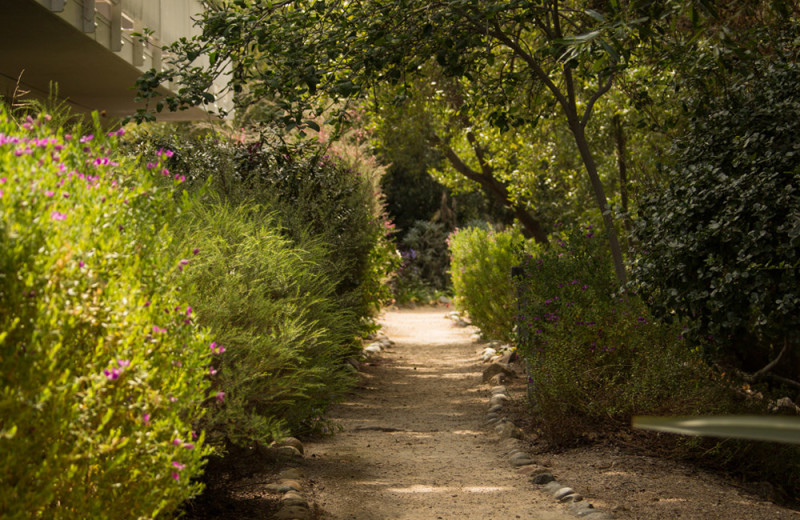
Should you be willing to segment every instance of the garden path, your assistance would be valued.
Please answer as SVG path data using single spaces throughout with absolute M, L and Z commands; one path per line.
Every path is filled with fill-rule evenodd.
M 328 417 L 344 429 L 335 436 L 306 444 L 306 474 L 315 482 L 314 499 L 324 512 L 321 518 L 369 520 L 463 519 L 486 520 L 530 519 L 545 520 L 575 520 L 562 506 L 546 495 L 534 491 L 528 479 L 522 478 L 502 456 L 504 450 L 481 424 L 490 394 L 480 385 L 481 367 L 476 355 L 477 346 L 470 339 L 475 329 L 454 327 L 451 321 L 444 318 L 445 308 L 424 308 L 387 312 L 382 319 L 383 330 L 397 344 L 364 372 L 364 389 L 350 400 L 332 408 Z

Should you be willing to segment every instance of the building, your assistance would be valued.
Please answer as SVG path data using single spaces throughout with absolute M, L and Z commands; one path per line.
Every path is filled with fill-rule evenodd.
M 160 47 L 183 37 L 189 37 L 200 32 L 191 19 L 204 9 L 201 0 L 0 0 L 0 96 L 10 99 L 18 89 L 29 91 L 28 97 L 47 99 L 51 90 L 51 84 L 57 84 L 58 97 L 68 102 L 75 111 L 88 112 L 96 110 L 111 118 L 133 114 L 140 105 L 135 104 L 135 82 L 141 73 L 152 68 L 159 70 L 167 63 Z M 164 120 L 196 120 L 210 117 L 203 110 L 196 108 L 178 113 L 164 113 L 158 117 Z M 230 96 L 220 98 L 218 108 L 231 109 Z M 146 43 L 132 33 L 150 34 Z M 222 91 L 221 81 L 215 93 Z

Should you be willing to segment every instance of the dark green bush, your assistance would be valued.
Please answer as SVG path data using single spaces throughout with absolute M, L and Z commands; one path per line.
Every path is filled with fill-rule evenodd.
M 444 224 L 437 222 L 417 221 L 408 231 L 402 240 L 400 246 L 402 264 L 398 267 L 396 276 L 392 282 L 392 290 L 394 298 L 399 302 L 416 301 L 426 302 L 435 299 L 436 294 L 450 290 L 451 284 L 449 273 L 449 253 L 447 244 L 448 234 Z
M 184 267 L 191 267 L 192 254 L 173 245 L 169 221 L 179 210 L 172 198 L 172 187 L 160 189 L 156 180 L 164 178 L 164 156 L 144 158 L 151 166 L 133 161 L 118 152 L 119 131 L 107 135 L 97 124 L 92 135 L 46 122 L 50 116 L 13 120 L 0 106 L 0 517 L 11 519 L 153 518 L 170 512 L 200 488 L 192 478 L 200 474 L 207 451 L 202 434 L 196 439 L 192 423 L 200 416 L 209 385 L 206 375 L 211 358 L 209 334 L 199 328 L 181 290 L 187 282 Z
M 648 198 L 643 205 L 636 233 L 642 252 L 633 269 L 636 286 L 657 317 L 668 320 L 677 317 L 689 319 L 694 338 L 707 338 L 717 348 L 707 353 L 751 372 L 765 365 L 785 344 L 790 346 L 788 372 L 793 378 L 800 368 L 800 257 L 800 125 L 800 65 L 774 60 L 760 64 L 755 73 L 733 84 L 725 96 L 697 99 L 691 109 L 698 114 L 690 123 L 686 135 L 678 141 L 669 188 Z

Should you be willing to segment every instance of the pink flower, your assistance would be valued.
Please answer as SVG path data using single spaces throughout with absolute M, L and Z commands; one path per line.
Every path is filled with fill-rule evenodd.
M 151 417 L 149 413 L 145 413 L 142 418 L 145 425 L 148 425 Z
M 56 194 L 52 191 L 48 190 L 44 193 L 46 197 L 52 197 Z
M 154 333 L 162 333 L 166 332 L 166 329 L 162 328 L 157 327 L 159 326 L 154 325 L 152 329 Z
M 225 392 L 220 391 L 215 395 L 216 399 L 220 402 L 223 402 L 226 394 L 225 393 Z
M 163 176 L 169 176 L 170 174 L 169 170 L 167 168 L 163 168 L 161 172 Z
M 130 360 L 126 360 L 118 359 L 117 361 L 119 366 L 122 368 L 126 368 L 130 366 Z
M 195 448 L 195 445 L 192 443 L 185 443 L 183 446 L 183 448 L 188 449 L 190 450 Z
M 80 138 L 80 143 L 86 143 L 90 141 L 94 138 L 94 135 L 93 134 L 89 134 Z
M 179 481 L 180 477 L 179 473 L 173 471 L 171 475 L 174 480 Z
M 178 399 L 176 397 L 172 396 L 170 396 L 169 399 L 169 401 L 173 403 L 177 402 Z
M 149 170 L 150 170 L 154 169 L 157 165 L 157 164 L 153 162 L 149 162 L 146 164 L 146 168 Z
M 120 370 L 116 368 L 114 368 L 109 371 L 108 369 L 104 370 L 104 373 L 108 380 L 117 380 L 120 374 Z
M 183 464 L 177 461 L 173 461 L 172 464 L 173 467 L 177 468 L 178 471 L 185 469 L 186 466 Z
M 0 184 L 3 184 L 7 182 L 7 177 L 0 177 Z
M 189 316 L 190 316 L 192 312 L 192 308 L 189 306 L 187 306 L 186 315 Z
M 175 438 L 172 442 L 172 444 L 176 446 L 180 446 L 183 442 L 181 439 L 177 438 Z
M 194 248 L 192 252 L 193 252 L 193 255 L 197 255 L 200 251 L 199 248 Z
M 219 372 L 212 366 L 210 366 L 209 369 L 209 375 L 213 376 L 217 374 Z
M 63 213 L 57 211 L 53 211 L 51 214 L 51 219 L 55 221 L 62 221 L 66 219 L 67 215 Z

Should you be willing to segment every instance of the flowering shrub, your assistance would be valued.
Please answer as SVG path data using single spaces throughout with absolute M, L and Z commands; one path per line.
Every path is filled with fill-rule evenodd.
M 513 333 L 516 303 L 511 277 L 511 268 L 518 262 L 515 248 L 520 248 L 523 242 L 522 234 L 517 230 L 498 232 L 474 227 L 456 231 L 450 235 L 448 244 L 451 252 L 451 274 L 455 295 L 455 305 L 459 308 L 467 311 L 472 323 L 481 329 L 486 336 L 507 341 L 511 339 Z
M 612 421 L 627 423 L 633 414 L 665 412 L 674 413 L 691 413 L 710 400 L 694 389 L 703 368 L 698 356 L 682 342 L 680 326 L 654 323 L 645 305 L 634 295 L 618 293 L 603 244 L 595 237 L 591 225 L 578 230 L 553 236 L 554 244 L 550 249 L 530 248 L 521 263 L 523 274 L 516 281 L 522 302 L 520 314 L 518 351 L 528 362 L 531 401 L 540 426 L 551 439 L 566 443 L 593 422 Z
M 172 175 L 163 165 L 167 151 L 141 164 L 116 152 L 121 131 L 105 134 L 97 124 L 93 134 L 70 133 L 42 116 L 16 121 L 0 107 L 0 510 L 5 518 L 151 518 L 174 509 L 183 500 L 200 490 L 192 478 L 199 474 L 208 448 L 191 427 L 206 396 L 210 337 L 195 324 L 193 312 L 180 296 L 184 265 L 192 261 L 191 255 L 174 258 L 167 222 L 176 209 L 169 190 L 157 189 L 153 179 Z

